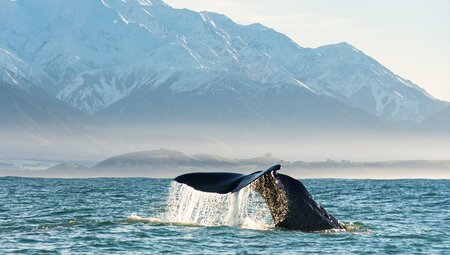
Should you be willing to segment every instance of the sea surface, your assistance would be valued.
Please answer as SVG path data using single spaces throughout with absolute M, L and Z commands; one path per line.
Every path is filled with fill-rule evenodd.
M 168 179 L 127 178 L 121 179 L 108 178 L 90 179 L 49 179 L 2 177 L 0 181 L 0 253 L 40 254 L 45 253 L 68 254 L 86 253 L 105 254 L 289 254 L 315 253 L 338 254 L 450 254 L 450 180 L 366 180 L 310 179 L 302 181 L 320 204 L 349 228 L 348 232 L 336 231 L 309 233 L 276 229 L 261 198 L 248 187 L 236 195 L 219 195 L 202 193 L 172 182 Z

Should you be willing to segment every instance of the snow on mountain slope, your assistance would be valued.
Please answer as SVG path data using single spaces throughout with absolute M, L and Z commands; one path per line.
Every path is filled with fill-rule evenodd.
M 113 22 L 120 20 L 117 11 L 107 8 L 99 1 L 82 0 L 80 1 L 46 1 L 42 2 L 24 1 L 11 2 L 7 1 L 2 1 L 0 8 L 1 45 L 18 55 L 33 66 L 39 67 L 50 76 L 52 84 L 41 84 L 45 89 L 56 91 L 63 86 L 79 72 L 113 66 L 138 57 L 152 47 L 151 33 L 136 26 L 128 26 L 122 22 Z
M 229 86 L 221 82 L 222 77 L 233 76 L 233 88 L 241 86 L 257 94 L 271 87 L 298 88 L 314 98 L 319 102 L 321 97 L 330 97 L 343 103 L 363 109 L 367 112 L 391 121 L 419 122 L 435 111 L 442 104 L 417 86 L 397 76 L 372 59 L 350 45 L 344 44 L 326 46 L 315 49 L 303 48 L 284 35 L 259 24 L 244 26 L 235 23 L 224 15 L 207 12 L 199 13 L 185 9 L 174 9 L 159 0 L 131 0 L 115 1 L 111 0 L 47 1 L 39 3 L 19 0 L 14 2 L 4 0 L 0 5 L 0 47 L 17 56 L 34 69 L 33 78 L 40 87 L 73 106 L 91 114 L 102 112 L 129 111 L 136 112 L 139 107 L 146 109 L 147 100 L 142 100 L 141 105 L 133 103 L 138 91 L 146 91 L 150 98 L 153 90 L 155 95 L 164 85 L 179 96 L 200 93 L 204 90 L 223 91 L 216 86 Z M 317 107 L 315 103 L 309 107 Z
M 396 75 L 371 58 L 347 43 L 341 43 L 339 44 L 331 45 L 320 47 L 316 49 L 317 55 L 311 60 L 309 65 L 294 67 L 299 69 L 293 71 L 302 79 L 314 89 L 323 94 L 338 98 L 345 102 L 355 105 L 369 112 L 377 115 L 389 120 L 419 122 L 438 109 L 441 103 L 435 99 L 415 84 Z
M 200 127 L 221 130 L 252 130 L 281 132 L 279 130 L 289 130 L 298 132 L 309 130 L 323 131 L 352 130 L 372 130 L 385 131 L 389 128 L 376 117 L 361 110 L 342 103 L 332 98 L 324 97 L 298 86 L 293 86 L 289 84 L 261 84 L 249 79 L 243 80 L 241 76 L 229 74 L 223 74 L 210 83 L 198 88 L 181 92 L 174 91 L 169 87 L 178 82 L 186 76 L 181 74 L 172 77 L 156 89 L 142 87 L 134 91 L 130 95 L 118 101 L 99 113 L 98 117 L 107 122 L 117 123 L 117 119 L 132 125 L 154 126 L 163 123 L 173 127 Z
M 31 136 L 37 139 L 44 139 L 44 137 L 53 137 L 60 134 L 81 135 L 86 132 L 86 126 L 89 122 L 89 117 L 76 109 L 74 109 L 49 95 L 43 90 L 20 76 L 14 76 L 12 82 L 7 79 L 0 79 L 0 130 L 6 134 L 17 133 L 21 139 L 27 136 Z
M 21 59 L 11 52 L 5 49 L 0 48 L 0 81 L 6 83 L 11 84 L 25 90 L 30 90 L 30 85 L 28 82 L 24 81 L 24 77 L 32 77 L 33 75 L 32 67 L 30 66 Z
M 88 123 L 89 117 L 80 111 L 71 107 L 63 102 L 50 95 L 42 89 L 33 84 L 33 82 L 27 79 L 35 77 L 34 69 L 17 56 L 7 50 L 0 48 L 0 130 L 9 132 L 13 131 L 19 134 L 27 134 L 37 137 L 42 135 L 72 133 L 73 134 L 82 134 L 85 130 L 84 122 Z M 39 76 L 35 79 L 39 81 Z

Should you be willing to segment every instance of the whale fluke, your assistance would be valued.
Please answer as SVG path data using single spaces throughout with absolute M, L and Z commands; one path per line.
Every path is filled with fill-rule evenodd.
M 275 165 L 263 171 L 258 171 L 248 175 L 233 173 L 225 173 L 221 172 L 213 173 L 192 173 L 181 175 L 175 178 L 175 181 L 185 184 L 199 191 L 223 194 L 232 192 L 236 192 L 250 184 L 253 189 L 261 194 L 268 206 L 276 227 L 307 232 L 331 229 L 340 229 L 345 230 L 345 226 L 342 224 L 315 201 L 304 185 L 299 181 L 289 176 L 276 173 L 281 169 L 281 165 Z
M 271 167 L 263 171 L 258 171 L 248 175 L 240 174 L 236 173 L 216 172 L 201 172 L 184 174 L 177 177 L 174 180 L 180 183 L 185 184 L 199 191 L 223 194 L 234 192 L 238 191 L 243 188 L 250 184 L 265 174 L 269 172 L 276 171 L 282 167 L 278 164 Z

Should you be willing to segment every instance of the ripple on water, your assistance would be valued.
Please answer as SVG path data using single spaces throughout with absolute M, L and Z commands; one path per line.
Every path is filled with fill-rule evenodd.
M 326 253 L 333 254 L 366 253 L 381 254 L 390 253 L 421 254 L 425 253 L 446 254 L 450 245 L 448 234 L 450 230 L 450 181 L 440 180 L 304 180 L 305 184 L 320 203 L 347 226 L 348 232 L 327 231 L 318 233 L 304 233 L 297 231 L 286 231 L 274 228 L 263 207 L 250 193 L 236 201 L 234 211 L 240 217 L 231 219 L 227 211 L 219 213 L 220 217 L 212 215 L 215 220 L 210 224 L 205 220 L 198 222 L 188 220 L 203 218 L 194 211 L 189 212 L 192 217 L 169 218 L 165 212 L 175 204 L 167 205 L 172 185 L 170 180 L 146 179 L 72 179 L 0 178 L 0 250 L 5 253 L 11 252 L 37 254 L 47 252 L 72 253 L 97 253 L 110 254 L 162 252 L 173 254 L 272 254 Z M 227 209 L 233 197 L 228 197 L 209 202 Z M 238 205 L 246 199 L 251 206 Z M 268 227 L 261 227 L 263 222 Z M 207 214 L 211 211 L 203 210 Z

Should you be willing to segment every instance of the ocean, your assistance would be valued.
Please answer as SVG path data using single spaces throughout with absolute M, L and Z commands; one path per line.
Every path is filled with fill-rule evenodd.
M 301 180 L 316 200 L 334 216 L 347 226 L 349 231 L 327 231 L 311 233 L 284 230 L 275 228 L 267 209 L 258 194 L 247 188 L 234 195 L 222 195 L 202 193 L 185 186 L 174 183 L 169 179 L 126 178 L 70 179 L 52 179 L 1 177 L 0 182 L 0 253 L 39 254 L 45 253 L 68 254 L 157 254 L 161 253 L 174 254 L 293 254 L 314 253 L 339 254 L 450 254 L 450 180 L 360 180 L 338 179 L 311 179 Z

